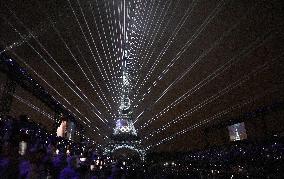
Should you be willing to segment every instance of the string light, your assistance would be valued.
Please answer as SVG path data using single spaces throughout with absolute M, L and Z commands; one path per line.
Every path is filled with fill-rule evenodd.
M 52 120 L 54 120 L 54 119 L 53 115 L 52 115 L 48 113 L 43 110 L 42 110 L 38 107 L 31 103 L 30 103 L 26 100 L 25 100 L 21 97 L 14 94 L 13 93 L 13 97 L 20 101 L 21 102 L 25 104 L 29 107 L 33 109 L 43 115 Z
M 232 30 L 236 28 L 239 24 L 239 22 L 238 22 L 221 35 L 214 43 L 197 58 L 188 68 L 171 83 L 162 93 L 158 98 L 158 99 L 153 102 L 150 106 L 150 107 L 154 106 L 157 102 L 161 100 L 161 99 L 171 88 L 185 77 L 192 69 L 192 68 L 218 45 L 219 45 L 226 36 L 230 34 Z M 159 113 L 160 114 L 159 118 L 161 116 L 171 108 L 175 106 L 184 100 L 192 94 L 197 91 L 203 86 L 208 83 L 216 77 L 217 75 L 210 79 L 210 81 L 206 81 L 207 78 L 209 77 L 217 71 L 218 71 L 219 67 L 215 72 L 211 73 L 208 77 L 201 81 L 200 83 L 189 90 L 184 94 L 168 106 Z M 147 121 L 146 125 L 148 125 L 155 120 L 156 115 L 155 117 L 148 121 Z M 134 123 L 135 123 L 138 121 L 139 117 L 141 117 L 144 112 L 144 110 L 136 119 Z M 200 85 L 203 81 L 205 81 L 207 82 L 201 86 Z M 234 58 L 228 61 L 231 62 Z M 236 61 L 232 61 L 235 63 L 236 63 Z M 144 125 L 142 128 L 143 128 L 146 126 Z M 227 65 L 226 70 L 228 67 Z M 231 66 L 230 64 L 229 68 Z M 220 73 L 221 72 L 217 73 L 220 74 Z
M 49 83 L 35 71 L 31 68 L 36 75 L 48 85 L 60 98 L 60 104 L 80 121 L 91 131 L 104 139 L 109 137 L 101 131 L 107 131 L 119 115 L 122 96 L 125 90 L 123 86 L 127 83 L 132 92 L 126 97 L 131 100 L 133 108 L 137 108 L 142 111 L 135 111 L 136 117 L 134 123 L 138 122 L 146 112 L 150 110 L 163 99 L 169 91 L 174 89 L 196 65 L 200 63 L 239 23 L 235 23 L 215 41 L 196 58 L 194 62 L 169 83 L 156 98 L 151 101 L 144 111 L 139 108 L 154 90 L 166 77 L 173 69 L 183 54 L 190 49 L 193 44 L 219 14 L 227 2 L 223 0 L 218 2 L 204 19 L 195 29 L 192 36 L 188 37 L 174 56 L 164 67 L 160 66 L 171 45 L 178 40 L 178 35 L 191 17 L 198 4 L 194 1 L 190 2 L 184 14 L 180 14 L 181 19 L 173 23 L 177 24 L 173 31 L 167 33 L 167 29 L 178 10 L 181 1 L 141 1 L 137 0 L 131 1 L 101 1 L 90 2 L 85 10 L 79 0 L 75 3 L 69 0 L 67 1 L 75 22 L 76 21 L 85 46 L 78 46 L 75 38 L 69 37 L 76 46 L 76 51 L 72 52 L 71 47 L 67 40 L 59 30 L 48 14 L 46 16 L 53 29 L 76 64 L 83 74 L 86 80 L 91 86 L 99 100 L 95 102 L 84 93 L 70 76 L 46 48 L 38 39 L 38 34 L 30 29 L 16 16 L 17 21 L 27 30 L 27 35 L 20 33 L 11 22 L 7 22 L 22 39 L 5 48 L 1 53 L 26 43 L 59 78 L 63 81 L 67 88 L 71 90 L 73 95 L 79 98 L 81 103 L 88 107 L 87 111 L 91 113 L 92 117 L 87 116 L 84 112 L 80 111 L 80 106 L 76 106 L 62 95 Z M 258 41 L 245 48 L 215 70 L 204 79 L 152 116 L 144 123 L 137 127 L 142 130 L 167 113 L 224 72 L 229 69 L 250 52 L 266 41 L 261 37 Z M 230 84 L 225 88 L 184 112 L 179 116 L 170 121 L 144 136 L 144 141 L 154 137 L 171 126 L 185 119 L 195 112 L 221 97 L 248 80 L 249 75 L 245 75 L 242 79 Z M 124 53 L 128 54 L 127 68 L 128 72 L 126 78 L 124 67 Z M 91 53 L 93 65 L 84 55 L 85 50 Z M 171 34 L 163 46 L 159 46 L 165 34 Z M 33 39 L 40 46 L 40 50 L 33 46 L 29 39 Z M 125 132 L 129 132 L 136 127 L 132 126 L 121 128 Z M 104 123 L 100 126 L 96 126 L 91 120 L 97 120 Z M 176 137 L 170 136 L 163 141 L 172 140 Z M 157 58 L 152 59 L 158 49 Z M 28 104 L 36 110 L 41 109 Z M 195 127 L 199 127 L 204 124 L 196 124 Z M 126 52 L 125 44 L 129 45 Z M 96 74 L 94 69 L 99 69 Z M 48 55 L 46 59 L 43 54 Z M 79 59 L 76 53 L 80 54 Z M 76 134 L 81 135 L 78 131 Z
M 216 99 L 225 94 L 236 87 L 237 87 L 251 78 L 251 76 L 256 75 L 261 72 L 276 61 L 283 56 L 284 52 L 277 57 L 263 64 L 258 66 L 253 70 L 249 73 L 245 75 L 240 79 L 229 85 L 225 88 L 216 94 L 205 100 L 181 115 L 155 131 L 144 137 L 144 139 L 148 140 L 149 138 L 154 136 L 169 127 L 173 124 L 178 122 L 192 113 L 202 107 L 207 104 L 201 104 L 206 101 L 211 102 Z M 177 136 L 183 134 L 196 128 L 204 125 L 218 117 L 218 118 L 234 109 L 238 108 L 255 100 L 257 97 L 255 99 L 251 100 L 249 100 L 240 104 L 235 105 L 226 110 L 219 113 L 210 118 L 208 118 L 193 125 L 174 134 L 168 137 L 164 138 L 157 143 L 153 145 L 148 145 L 150 146 L 146 147 L 147 151 L 150 147 L 157 146 L 165 142 L 173 139 Z
M 181 56 L 191 45 L 192 43 L 206 27 L 218 13 L 220 11 L 224 4 L 224 1 L 220 1 L 216 7 L 214 9 L 204 21 L 190 38 L 176 55 L 162 72 L 154 81 L 153 84 L 155 84 L 162 80 L 165 76 L 166 73 L 170 71 L 169 70 Z M 145 93 L 142 95 L 142 99 L 139 100 L 140 102 L 144 100 L 146 95 L 150 93 L 151 89 L 148 88 L 147 93 Z M 139 94 L 139 92 L 141 88 L 141 85 L 137 87 L 137 97 Z M 145 79 L 144 77 L 144 81 L 143 85 L 146 81 L 145 82 L 146 78 L 148 81 L 147 75 Z M 162 53 L 165 54 L 165 53 L 166 52 Z M 160 59 L 162 57 L 161 55 Z M 149 73 L 147 74 L 152 74 L 150 73 Z M 163 52 L 163 49 L 162 50 Z

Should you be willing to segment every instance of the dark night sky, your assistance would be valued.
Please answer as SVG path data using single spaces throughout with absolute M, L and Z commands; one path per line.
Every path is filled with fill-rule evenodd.
M 131 63 L 131 83 L 133 87 L 132 95 L 134 110 L 134 118 L 139 117 L 135 125 L 136 129 L 146 126 L 138 132 L 142 139 L 144 147 L 156 143 L 171 135 L 227 110 L 227 114 L 215 119 L 221 121 L 276 101 L 283 101 L 283 51 L 284 47 L 283 18 L 283 7 L 280 0 L 276 1 L 265 0 L 259 1 L 229 1 L 149 0 L 126 0 L 129 11 L 127 30 L 130 44 L 129 50 L 133 59 Z M 0 8 L 1 23 L 0 36 L 0 44 L 2 49 L 24 67 L 57 99 L 82 120 L 86 122 L 88 133 L 93 139 L 102 143 L 106 141 L 101 136 L 111 134 L 118 108 L 118 100 L 121 84 L 121 59 L 123 14 L 119 10 L 122 1 L 116 0 L 96 0 L 92 1 L 72 0 L 57 1 L 53 0 L 31 0 L 27 1 L 19 0 L 2 0 Z M 202 126 L 193 133 L 188 132 L 162 145 L 161 148 L 170 148 L 177 149 L 190 147 L 199 143 Z M 28 94 L 19 89 L 17 94 L 25 99 L 32 99 Z M 46 107 L 35 100 L 29 100 L 39 107 L 51 113 Z M 169 105 L 169 110 L 159 116 L 157 115 Z M 96 114 L 109 122 L 103 123 Z M 165 125 L 165 130 L 158 130 Z M 99 128 L 100 137 L 95 127 Z M 152 137 L 149 135 L 159 132 Z M 144 138 L 150 136 L 148 140 Z

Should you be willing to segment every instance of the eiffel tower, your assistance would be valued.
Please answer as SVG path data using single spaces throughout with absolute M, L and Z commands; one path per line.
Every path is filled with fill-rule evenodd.
M 142 160 L 144 160 L 145 152 L 142 148 L 140 139 L 137 134 L 136 130 L 133 123 L 133 111 L 131 106 L 130 93 L 129 71 L 128 70 L 129 60 L 131 60 L 132 59 L 128 57 L 127 51 L 125 51 L 123 56 L 122 67 L 122 93 L 120 105 L 118 118 L 116 119 L 115 126 L 113 133 L 111 137 L 111 141 L 106 149 L 107 150 L 106 152 L 110 154 L 119 149 L 129 149 L 137 152 Z
M 123 32 L 124 40 L 124 50 L 122 56 L 122 88 L 121 99 L 119 109 L 119 114 L 115 121 L 115 127 L 113 133 L 111 137 L 111 141 L 107 148 L 107 153 L 112 153 L 116 150 L 121 149 L 129 149 L 137 152 L 142 160 L 144 160 L 145 152 L 140 145 L 141 141 L 137 134 L 136 130 L 133 123 L 133 111 L 131 105 L 130 93 L 131 91 L 129 68 L 130 63 L 132 59 L 129 55 L 128 49 L 129 45 L 128 40 L 126 26 L 127 22 L 126 21 L 127 14 L 126 16 L 127 9 L 126 11 L 127 6 L 125 2 L 127 0 L 123 0 L 124 12 L 124 28 Z
M 129 76 L 128 67 L 130 58 L 128 56 L 127 51 L 125 51 L 123 57 L 124 55 L 122 62 L 122 93 L 120 105 L 119 110 L 119 116 L 116 120 L 116 125 L 114 129 L 114 136 L 119 136 L 119 138 L 128 136 L 128 139 L 136 139 L 137 135 L 136 130 L 133 124 L 132 117 L 132 113 L 133 113 L 131 105 L 130 94 L 130 87 Z

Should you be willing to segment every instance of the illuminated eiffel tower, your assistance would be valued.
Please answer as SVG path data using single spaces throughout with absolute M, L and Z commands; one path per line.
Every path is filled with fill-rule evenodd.
M 137 152 L 142 160 L 144 160 L 145 152 L 142 148 L 140 139 L 137 134 L 135 127 L 134 128 L 132 113 L 133 113 L 131 105 L 130 94 L 130 88 L 129 75 L 128 68 L 130 57 L 129 59 L 128 55 L 126 50 L 124 53 L 122 68 L 122 82 L 123 80 L 122 87 L 122 93 L 120 105 L 119 110 L 119 114 L 117 119 L 115 125 L 113 133 L 111 137 L 111 142 L 110 142 L 106 152 L 110 154 L 119 149 L 129 149 Z
M 141 146 L 140 147 L 141 142 L 139 136 L 138 138 L 137 133 L 133 123 L 133 112 L 131 104 L 130 94 L 131 90 L 129 69 L 130 71 L 130 63 L 132 59 L 129 55 L 128 47 L 129 47 L 127 35 L 126 24 L 126 16 L 127 18 L 126 11 L 126 5 L 125 0 L 123 0 L 124 12 L 124 24 L 123 28 L 124 44 L 124 48 L 122 56 L 122 87 L 121 100 L 120 102 L 118 118 L 116 118 L 115 125 L 113 133 L 111 137 L 111 141 L 107 149 L 109 153 L 113 153 L 115 150 L 124 148 L 136 151 L 140 156 L 143 161 L 145 153 Z
M 132 115 L 133 111 L 132 110 L 130 96 L 130 87 L 129 74 L 128 67 L 130 58 L 128 56 L 127 51 L 125 51 L 123 56 L 122 67 L 122 93 L 120 105 L 119 110 L 119 116 L 116 120 L 116 126 L 115 126 L 113 135 L 122 138 L 127 136 L 129 140 L 130 139 L 137 139 L 137 135 L 136 130 L 133 124 Z

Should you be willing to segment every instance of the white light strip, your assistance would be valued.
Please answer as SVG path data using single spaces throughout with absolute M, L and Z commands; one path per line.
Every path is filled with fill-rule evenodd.
M 274 93 L 272 92 L 276 90 L 271 90 L 273 91 L 267 91 L 262 95 L 251 98 L 250 99 L 237 104 L 219 112 L 210 117 L 207 118 L 181 130 L 171 135 L 160 140 L 156 143 L 149 145 L 146 148 L 146 150 L 148 150 L 152 148 L 160 145 L 177 138 L 179 136 L 187 133 L 197 128 L 202 127 L 212 122 L 216 122 L 216 120 L 220 120 L 221 118 L 222 117 L 227 114 L 241 108 L 246 105 L 251 103 L 265 96 L 270 93 Z
M 248 81 L 251 77 L 256 75 L 261 72 L 270 65 L 274 63 L 277 60 L 284 54 L 282 53 L 279 57 L 275 58 L 272 60 L 256 67 L 256 68 L 247 74 L 243 76 L 238 80 L 230 84 L 223 89 L 219 91 L 213 95 L 208 98 L 207 98 L 201 102 L 197 105 L 196 105 L 192 108 L 191 108 L 184 113 L 173 120 L 170 121 L 163 125 L 159 128 L 144 137 L 144 139 L 148 139 L 165 130 L 170 127 L 174 124 L 178 122 L 187 117 L 196 111 L 202 108 L 206 105 L 214 101 L 225 94 L 229 93 L 230 91 L 243 84 L 243 83 Z
M 223 41 L 223 39 L 229 35 L 233 29 L 234 29 L 239 25 L 240 21 L 236 23 L 226 31 L 212 44 L 211 45 L 208 49 L 204 50 L 204 52 L 200 55 L 199 56 L 187 69 L 172 82 L 162 93 L 151 105 L 151 109 L 156 103 L 158 103 L 165 94 L 176 84 L 180 81 L 191 71 L 193 67 L 205 57 L 206 57 L 207 54 L 211 52 L 211 50 L 212 50 Z M 138 121 L 138 118 L 136 118 L 134 123 Z M 145 111 L 141 112 L 144 113 L 144 112 Z M 141 116 L 140 114 L 139 117 Z

